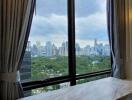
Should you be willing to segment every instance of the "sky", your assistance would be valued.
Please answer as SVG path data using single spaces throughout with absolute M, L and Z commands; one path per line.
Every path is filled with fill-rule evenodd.
M 36 8 L 36 14 L 34 15 L 31 30 L 29 40 L 33 44 L 37 41 L 39 41 L 44 45 L 46 41 L 50 41 L 56 45 L 57 46 L 61 46 L 61 43 L 68 40 L 67 33 L 68 35 L 67 28 L 67 0 L 35 0 L 37 1 Z M 79 43 L 81 47 L 83 47 L 87 45 L 93 45 L 93 40 L 96 39 L 101 43 L 106 44 L 108 44 L 107 28 L 106 9 L 106 0 L 75 0 L 75 13 L 76 19 L 75 17 L 76 27 L 76 42 L 78 42 Z

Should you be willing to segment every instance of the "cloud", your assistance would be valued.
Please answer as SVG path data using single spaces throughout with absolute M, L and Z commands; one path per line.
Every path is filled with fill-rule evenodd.
M 102 4 L 98 3 L 103 1 L 101 0 L 75 0 L 75 6 L 76 16 L 79 17 L 85 17 L 98 12 L 102 9 L 100 8 Z
M 95 13 L 95 14 L 85 17 L 77 17 L 76 20 L 76 35 L 78 39 L 93 39 L 97 38 L 102 39 L 107 39 L 106 36 L 107 38 L 107 33 L 106 33 L 107 31 L 106 18 L 104 14 L 102 13 Z M 32 28 L 31 32 L 31 36 L 39 36 L 37 35 L 44 37 L 50 38 L 51 36 L 55 35 L 59 36 L 60 35 L 67 35 L 67 16 L 61 16 L 53 14 L 52 16 L 48 17 L 38 16 L 34 17 L 33 25 Z
M 67 0 L 36 0 L 37 4 L 36 8 L 37 12 L 38 15 L 41 16 L 49 16 L 53 13 L 60 15 L 66 15 L 67 13 Z
M 62 16 L 54 14 L 52 14 L 52 15 L 48 17 L 42 16 L 37 16 L 39 15 L 34 16 L 34 17 L 31 30 L 31 36 L 35 36 L 37 35 L 44 36 L 48 37 L 55 34 L 59 34 L 58 35 L 67 33 L 67 18 L 66 16 Z
M 96 13 L 91 15 L 90 15 L 86 17 L 77 17 L 76 20 L 76 31 L 77 35 L 76 35 L 78 39 L 86 39 L 84 40 L 89 39 L 94 39 L 96 38 L 102 40 L 106 40 L 107 38 L 107 29 L 106 18 L 106 14 L 104 13 Z
M 53 14 L 52 15 L 48 17 L 46 16 L 37 16 L 39 15 L 34 16 L 34 17 L 31 30 L 30 35 L 30 36 L 29 40 L 33 43 L 37 42 L 35 41 L 40 41 L 44 44 L 47 41 L 51 41 L 57 45 L 58 46 L 60 46 L 63 41 L 68 41 L 67 34 L 68 33 L 67 30 L 67 16 L 64 16 Z
M 77 41 L 84 43 L 84 41 L 91 43 L 90 41 L 96 38 L 97 39 L 101 41 L 106 41 L 108 40 L 107 33 L 106 14 L 106 0 L 89 0 L 91 1 L 85 0 L 75 0 L 79 2 L 78 3 L 82 1 L 82 3 L 80 3 L 80 6 L 78 12 L 81 12 L 77 14 L 76 15 L 76 37 Z M 64 6 L 57 6 L 59 7 L 57 11 L 56 7 L 54 11 L 52 8 L 49 8 L 49 9 L 43 6 L 42 6 L 39 1 L 38 10 L 36 11 L 38 11 L 37 15 L 34 15 L 31 31 L 30 38 L 29 40 L 34 43 L 34 42 L 39 40 L 40 41 L 44 43 L 49 40 L 57 44 L 58 45 L 64 41 L 68 41 L 67 36 L 68 32 L 67 31 L 67 15 L 64 13 L 62 13 L 61 12 L 65 12 L 62 10 L 67 10 L 62 8 Z M 49 7 L 49 4 L 54 5 L 58 5 L 54 2 L 51 2 L 55 0 L 50 0 L 45 2 L 47 2 L 48 3 L 44 5 L 46 6 Z M 63 4 L 65 2 L 59 2 Z M 58 13 L 60 9 L 61 9 L 60 13 Z M 44 2 L 44 0 L 39 0 L 42 1 Z M 62 1 L 66 1 L 64 0 L 59 0 Z M 89 1 L 88 2 L 88 3 L 85 2 Z M 46 14 L 45 12 L 46 9 Z M 53 7 L 54 9 L 54 6 Z M 42 11 L 43 10 L 45 11 Z
M 60 47 L 62 43 L 62 42 L 66 42 L 67 40 L 67 36 L 61 35 L 53 35 L 49 38 L 46 37 L 42 36 L 44 37 L 40 36 L 34 36 L 29 38 L 29 39 L 31 42 L 31 44 L 35 44 L 37 40 L 38 41 L 41 41 L 41 45 L 43 45 L 44 46 L 47 41 L 51 41 L 53 43 L 58 47 Z
M 37 14 L 40 16 L 49 16 L 53 13 L 60 15 L 67 15 L 67 0 L 37 0 L 36 3 L 37 1 L 36 11 L 37 9 Z M 104 9 L 104 6 L 106 6 L 106 0 L 75 0 L 75 3 L 76 13 L 79 13 L 79 15 L 77 14 L 79 16 L 85 16 L 98 12 L 102 9 Z

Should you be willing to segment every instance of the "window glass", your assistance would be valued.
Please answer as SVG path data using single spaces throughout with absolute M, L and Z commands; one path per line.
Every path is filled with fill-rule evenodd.
M 79 74 L 91 72 L 103 70 L 111 68 L 110 67 L 110 50 L 107 33 L 107 27 L 106 8 L 106 0 L 75 0 L 75 10 L 76 34 L 76 68 L 77 74 Z
M 68 71 L 68 34 L 67 29 L 68 31 L 67 16 L 67 0 L 37 0 L 36 7 L 36 12 L 34 15 L 30 34 L 28 44 L 27 42 L 27 47 L 21 67 L 20 74 L 21 78 L 21 82 L 24 82 L 32 80 L 40 80 L 67 75 L 69 74 Z M 106 6 L 106 0 L 75 0 L 75 21 L 76 29 L 75 27 L 76 35 L 76 45 L 75 43 L 76 51 L 76 69 L 77 75 L 92 72 L 99 71 L 112 68 L 111 67 L 110 56 L 110 50 L 107 33 L 107 29 Z M 67 83 L 63 83 L 46 87 L 35 89 L 28 91 L 25 92 L 25 95 L 32 95 L 40 93 L 58 89 L 69 86 L 69 82 Z M 92 77 L 94 78 L 81 79 L 76 81 L 77 83 L 78 84 L 101 78 L 107 77 L 109 75 L 101 75 L 103 76 Z
M 36 0 L 36 12 L 34 15 L 28 44 L 27 43 L 27 48 L 23 61 L 21 68 L 21 81 L 36 80 L 44 79 L 49 78 L 61 76 L 69 74 L 68 73 L 68 49 L 67 26 L 67 0 Z

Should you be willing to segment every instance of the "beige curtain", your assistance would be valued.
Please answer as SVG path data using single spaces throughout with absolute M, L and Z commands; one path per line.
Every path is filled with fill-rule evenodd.
M 30 30 L 33 14 L 35 2 L 35 0 L 0 0 L 0 100 L 14 100 L 23 96 L 23 92 L 21 86 L 19 76 L 19 71 L 20 67 L 23 57 L 25 51 L 26 45 L 28 38 Z
M 126 57 L 125 55 L 126 60 L 125 65 L 126 77 L 127 79 L 131 79 L 132 81 L 132 0 L 125 0 L 126 10 L 126 34 L 127 32 L 126 37 Z

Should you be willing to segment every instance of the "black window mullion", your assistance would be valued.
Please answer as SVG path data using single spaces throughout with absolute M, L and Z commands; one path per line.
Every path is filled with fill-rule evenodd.
M 68 0 L 68 56 L 69 60 L 68 58 L 69 64 L 69 73 L 70 79 L 71 77 L 70 84 L 71 86 L 76 85 L 76 62 L 75 47 L 75 4 L 74 0 Z

